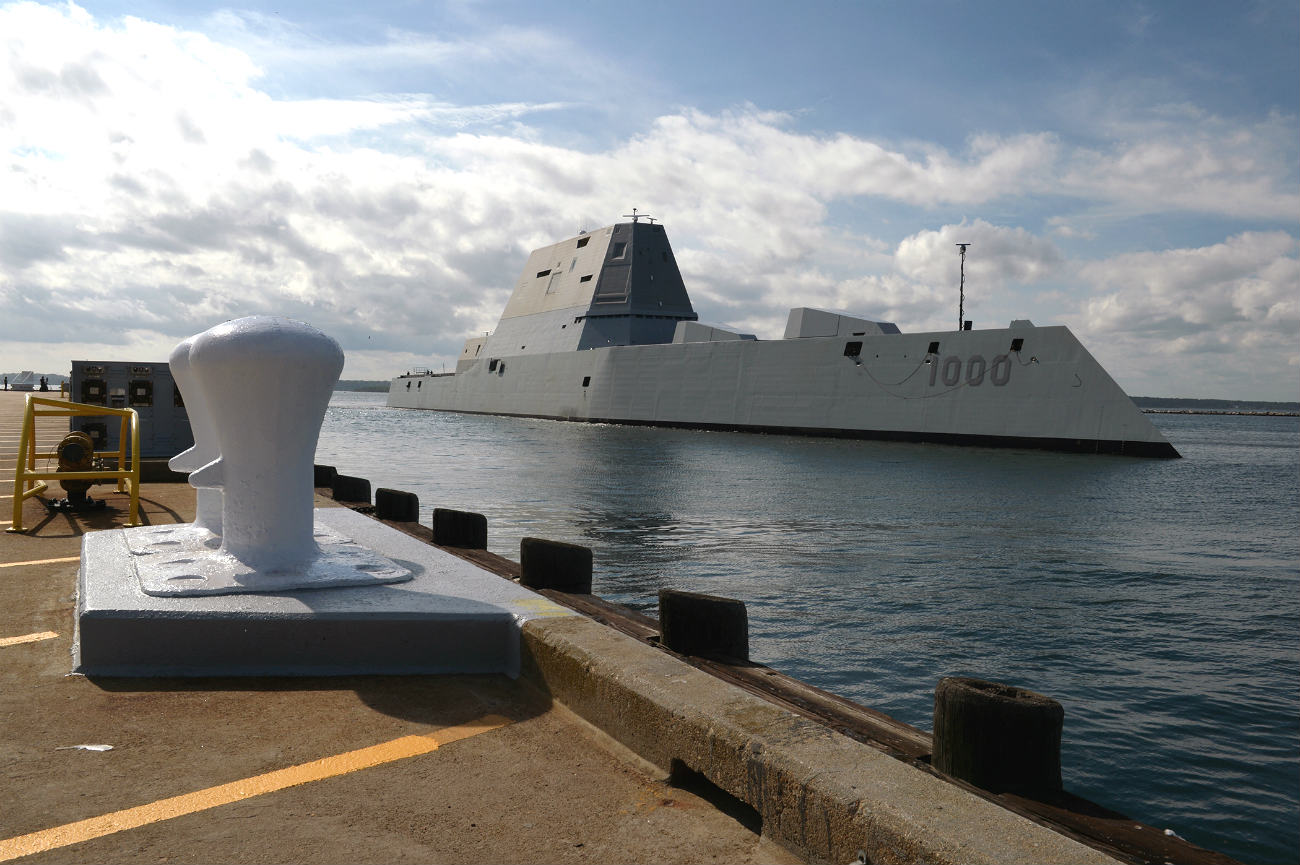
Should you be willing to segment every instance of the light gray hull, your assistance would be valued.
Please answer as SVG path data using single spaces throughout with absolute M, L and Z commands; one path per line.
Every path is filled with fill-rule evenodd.
M 1067 328 L 1026 326 L 1006 329 L 771 340 L 741 340 L 625 346 L 477 359 L 462 364 L 458 374 L 401 376 L 391 382 L 388 404 L 394 407 L 588 421 L 1030 448 L 1161 457 L 1180 456 Z M 852 343 L 862 344 L 856 357 L 847 355 Z M 1019 350 L 1012 350 L 1014 338 L 1023 340 Z

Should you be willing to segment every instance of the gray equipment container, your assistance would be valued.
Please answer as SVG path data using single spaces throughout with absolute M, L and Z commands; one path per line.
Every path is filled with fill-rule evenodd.
M 69 397 L 70 401 L 113 408 L 134 408 L 140 417 L 140 458 L 169 458 L 192 446 L 193 440 L 190 423 L 181 394 L 166 362 L 152 363 L 72 361 Z M 120 423 L 115 418 L 100 416 L 73 416 L 69 428 L 86 432 L 94 442 L 96 451 L 117 450 Z

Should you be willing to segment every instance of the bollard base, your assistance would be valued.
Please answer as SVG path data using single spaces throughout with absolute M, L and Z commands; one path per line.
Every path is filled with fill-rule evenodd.
M 222 676 L 489 673 L 519 674 L 519 628 L 529 619 L 574 614 L 532 592 L 361 514 L 340 507 L 316 510 L 315 519 L 412 572 L 410 581 L 383 585 L 289 591 L 284 593 L 162 597 L 145 594 L 129 562 L 134 557 L 123 530 L 93 532 L 83 538 L 73 653 L 75 671 L 94 676 Z

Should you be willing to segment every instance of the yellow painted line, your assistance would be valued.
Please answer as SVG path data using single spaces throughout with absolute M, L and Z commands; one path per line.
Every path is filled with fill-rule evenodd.
M 32 565 L 60 563 L 80 561 L 80 555 L 76 556 L 17 562 L 0 563 L 0 568 L 6 568 Z
M 57 632 L 48 631 L 44 632 L 36 633 L 18 636 L 0 638 L 0 647 L 5 647 L 15 645 L 52 639 L 58 637 Z
M 206 789 L 0 841 L 0 862 L 59 848 L 173 818 L 187 815 L 288 788 L 432 752 L 444 745 L 508 725 L 512 721 L 501 716 L 488 715 L 470 723 L 443 729 L 433 734 L 407 736 L 384 743 Z

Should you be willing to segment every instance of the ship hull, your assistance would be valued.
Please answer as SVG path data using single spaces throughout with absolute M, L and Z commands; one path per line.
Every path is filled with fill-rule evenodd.
M 1027 327 L 1011 329 L 840 337 L 655 344 L 475 359 L 455 374 L 400 376 L 391 382 L 388 404 L 393 407 L 593 422 L 1117 454 L 1148 457 L 1178 457 L 1176 451 L 1066 327 Z

